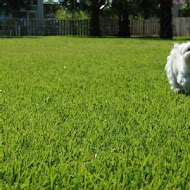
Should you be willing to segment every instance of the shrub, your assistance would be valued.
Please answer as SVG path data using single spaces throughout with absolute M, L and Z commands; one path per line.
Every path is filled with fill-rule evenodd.
M 69 10 L 66 9 L 66 8 L 63 8 L 59 9 L 56 13 L 56 18 L 60 20 L 69 19 L 88 19 L 88 16 L 86 12 L 81 10 L 77 10 L 73 12 Z

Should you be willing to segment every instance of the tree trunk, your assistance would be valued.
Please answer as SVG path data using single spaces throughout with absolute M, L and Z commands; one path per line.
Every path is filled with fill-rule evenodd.
M 150 11 L 151 7 L 150 9 L 151 5 L 151 2 L 148 0 L 143 0 L 141 4 L 142 10 L 143 8 L 143 13 L 144 19 L 148 19 L 148 18 L 150 15 Z
M 172 4 L 172 0 L 160 0 L 160 38 L 167 39 L 172 39 L 173 35 L 172 22 L 172 10 L 171 12 Z
M 91 0 L 91 11 L 90 26 L 90 36 L 101 36 L 101 33 L 99 23 L 99 11 L 98 0 Z
M 128 11 L 128 7 L 124 8 L 121 6 L 121 9 L 119 11 L 119 31 L 118 36 L 123 37 L 130 37 L 130 24 Z

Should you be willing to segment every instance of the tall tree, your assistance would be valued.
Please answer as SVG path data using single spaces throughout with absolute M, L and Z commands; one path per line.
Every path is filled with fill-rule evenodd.
M 148 19 L 151 15 L 151 13 L 155 13 L 156 11 L 157 6 L 158 8 L 158 1 L 156 0 L 140 0 L 139 3 L 139 7 L 141 10 L 142 14 L 144 18 L 144 19 Z
M 125 37 L 130 37 L 130 28 L 129 13 L 129 4 L 126 0 L 124 4 L 124 1 L 121 1 L 119 13 L 119 31 L 118 36 Z
M 100 36 L 101 34 L 101 32 L 99 24 L 99 17 L 100 7 L 105 4 L 105 0 L 90 0 L 90 35 L 93 36 Z
M 84 10 L 88 12 L 90 17 L 90 31 L 89 31 L 91 36 L 101 36 L 101 32 L 99 24 L 99 19 L 100 7 L 105 4 L 106 1 L 109 1 L 107 0 L 79 0 L 81 1 L 75 0 L 59 0 L 64 8 L 66 8 L 68 11 L 73 13 L 74 15 L 75 11 L 79 10 Z
M 130 0 L 114 0 L 112 4 L 112 7 L 118 15 L 119 21 L 119 29 L 118 36 L 123 37 L 130 37 L 130 23 L 129 18 L 130 4 Z M 132 0 L 131 1 L 132 3 Z
M 172 13 L 171 9 L 172 7 L 172 0 L 160 0 L 160 37 L 164 39 L 172 39 L 173 35 L 172 22 Z

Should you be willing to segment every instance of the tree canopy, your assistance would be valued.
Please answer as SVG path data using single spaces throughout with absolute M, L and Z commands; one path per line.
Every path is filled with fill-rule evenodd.
M 25 8 L 28 9 L 30 8 L 31 0 L 0 0 L 0 12 L 5 11 L 5 15 L 6 13 L 7 15 L 11 13 L 15 18 L 19 17 L 19 12 L 21 8 Z

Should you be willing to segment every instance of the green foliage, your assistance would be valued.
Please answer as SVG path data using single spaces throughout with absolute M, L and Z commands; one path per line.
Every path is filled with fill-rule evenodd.
M 190 17 L 190 6 L 188 4 L 184 4 L 181 9 L 180 14 L 181 17 Z
M 67 19 L 88 19 L 88 17 L 87 12 L 81 10 L 77 10 L 73 11 L 73 12 L 66 9 L 66 8 L 63 7 L 56 12 L 56 18 L 60 20 Z
M 118 15 L 118 11 L 120 11 L 122 7 L 123 8 L 127 6 L 128 6 L 128 11 L 130 19 L 137 19 L 144 18 L 146 19 L 150 17 L 156 17 L 158 16 L 159 2 L 156 0 L 139 0 L 127 1 L 113 0 L 112 3 L 108 4 L 108 6 L 103 10 L 103 14 L 107 16 L 109 12 L 109 14 L 111 19 L 112 18 L 116 16 L 114 15 Z M 108 12 L 106 15 L 104 12 Z
M 71 12 L 77 10 L 87 10 L 89 9 L 89 5 L 90 1 L 88 0 L 84 0 L 80 1 L 76 0 L 63 0 L 65 1 L 60 1 L 61 8 L 62 7 L 63 7 Z
M 44 1 L 44 3 L 53 4 L 55 2 L 52 0 L 48 0 Z
M 2 134 L 0 144 L 2 152 L 1 167 L 1 177 L 3 181 L 2 189 L 53 189 L 57 190 L 62 189 L 190 189 L 189 128 L 190 97 L 183 94 L 178 95 L 171 91 L 164 69 L 166 58 L 173 46 L 173 41 L 168 41 L 152 39 L 84 38 L 54 37 L 29 37 L 27 38 L 0 38 L 0 73 L 1 81 L 0 85 L 1 105 L 1 130 Z

